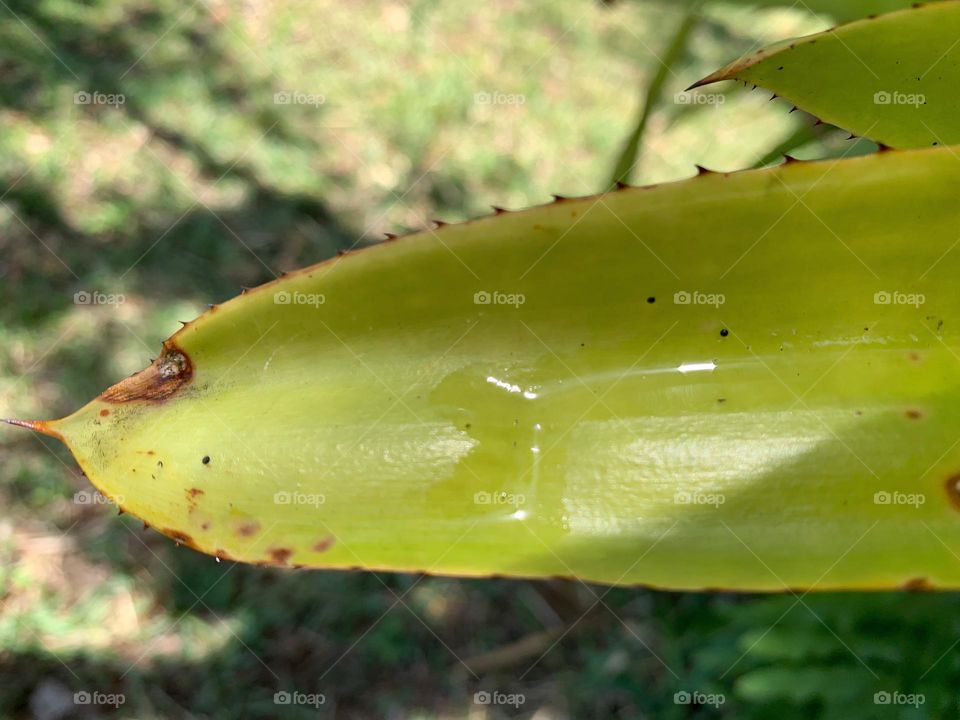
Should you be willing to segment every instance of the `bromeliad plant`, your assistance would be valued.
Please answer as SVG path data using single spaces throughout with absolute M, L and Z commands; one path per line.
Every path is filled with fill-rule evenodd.
M 404 570 L 462 575 L 571 576 L 603 583 L 748 590 L 927 587 L 960 587 L 960 296 L 955 287 L 960 271 L 960 158 L 949 144 L 960 140 L 957 87 L 960 82 L 960 2 L 945 1 L 857 22 L 757 53 L 696 84 L 731 78 L 759 85 L 829 121 L 897 149 L 840 161 L 798 162 L 738 174 L 708 172 L 679 183 L 618 190 L 424 231 L 300 270 L 211 309 L 166 341 L 157 361 L 60 421 L 13 422 L 64 440 L 93 484 L 123 508 L 177 541 L 220 558 L 291 566 Z

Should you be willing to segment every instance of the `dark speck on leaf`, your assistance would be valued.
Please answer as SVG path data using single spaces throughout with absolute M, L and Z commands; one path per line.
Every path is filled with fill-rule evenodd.
M 720 333 L 721 337 L 724 337 L 728 336 L 729 332 L 728 329 L 724 328 L 720 330 Z
M 647 303 L 652 304 L 656 302 L 656 298 L 652 296 L 647 298 Z
M 210 463 L 210 457 L 208 456 L 204 456 L 202 459 L 202 463 L 205 464 L 205 465 Z

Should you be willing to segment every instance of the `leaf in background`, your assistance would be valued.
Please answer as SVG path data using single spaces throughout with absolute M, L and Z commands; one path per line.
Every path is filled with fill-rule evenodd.
M 663 58 L 657 57 L 658 65 L 657 71 L 645 91 L 636 125 L 628 137 L 616 164 L 608 187 L 612 189 L 620 183 L 628 183 L 638 161 L 642 140 L 648 121 L 662 94 L 663 88 L 673 67 L 678 63 L 684 54 L 688 38 L 695 27 L 699 16 L 699 2 L 694 2 L 690 11 L 683 17 Z
M 955 195 L 960 166 L 950 149 L 880 153 L 839 162 L 800 163 L 570 200 L 419 233 L 294 273 L 212 309 L 171 337 L 157 361 L 63 420 L 26 425 L 63 439 L 91 481 L 130 513 L 197 550 L 242 561 L 330 568 L 363 567 L 463 575 L 572 576 L 599 582 L 697 589 L 960 587 L 960 491 L 960 366 L 960 272 Z
M 960 143 L 960 42 L 960 1 L 946 0 L 851 23 L 797 40 L 778 43 L 720 69 L 692 86 L 697 87 L 722 80 L 734 79 L 761 86 L 823 120 L 891 147 L 908 148 Z

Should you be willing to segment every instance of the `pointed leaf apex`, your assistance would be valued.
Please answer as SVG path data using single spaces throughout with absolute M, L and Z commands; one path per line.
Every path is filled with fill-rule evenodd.
M 729 73 L 728 75 L 729 66 L 714 72 L 689 86 L 684 92 L 688 92 L 697 88 L 723 80 L 734 79 Z
M 58 439 L 62 439 L 60 433 L 53 428 L 51 421 L 32 421 L 2 418 L 1 420 L 6 423 L 15 426 L 26 428 Z

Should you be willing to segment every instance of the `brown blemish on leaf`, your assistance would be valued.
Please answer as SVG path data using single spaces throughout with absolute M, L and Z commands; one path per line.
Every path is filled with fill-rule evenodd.
M 217 549 L 214 554 L 214 556 L 222 560 L 234 560 L 225 550 L 221 549 Z
M 181 531 L 169 528 L 161 529 L 162 533 L 179 543 L 183 544 L 194 549 L 197 549 L 195 544 L 191 536 Z
M 249 521 L 241 524 L 237 529 L 237 534 L 244 537 L 249 537 L 258 532 L 260 528 L 260 524 L 255 521 Z
M 325 552 L 331 548 L 335 542 L 335 537 L 331 534 L 325 537 L 314 545 L 312 549 L 317 552 Z
M 201 529 L 205 531 L 209 530 L 211 526 L 211 522 L 210 521 L 206 521 L 202 523 L 201 528 Z
M 923 417 L 922 411 L 912 408 L 905 411 L 905 415 L 908 419 L 917 420 Z
M 110 411 L 107 409 L 101 409 L 99 413 L 100 417 L 105 417 L 109 415 Z
M 198 488 L 190 488 L 185 491 L 187 501 L 190 507 L 188 512 L 192 513 L 197 508 L 197 497 L 204 495 L 204 491 Z
M 949 477 L 946 482 L 945 487 L 948 498 L 955 509 L 960 510 L 960 474 Z
M 192 379 L 193 367 L 189 357 L 173 341 L 169 340 L 164 344 L 163 352 L 150 366 L 107 389 L 98 399 L 111 403 L 122 403 L 138 401 L 160 402 L 172 396 Z
M 915 592 L 920 591 L 929 591 L 935 589 L 928 579 L 921 577 L 914 578 L 904 583 L 900 589 L 907 591 L 911 591 Z
M 288 559 L 292 556 L 293 552 L 292 550 L 285 548 L 271 548 L 268 552 L 273 563 L 280 565 L 287 565 Z

